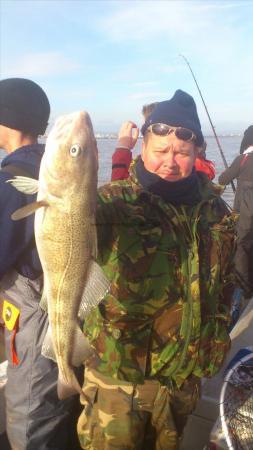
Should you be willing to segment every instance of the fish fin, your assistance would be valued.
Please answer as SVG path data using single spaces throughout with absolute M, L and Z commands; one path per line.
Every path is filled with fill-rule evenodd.
M 75 337 L 72 356 L 71 357 L 71 362 L 73 366 L 78 367 L 82 365 L 85 361 L 89 357 L 94 354 L 94 350 L 91 346 L 88 340 L 83 333 L 79 326 L 77 325 L 75 329 Z
M 58 365 L 59 371 L 57 383 L 57 393 L 60 400 L 62 400 L 78 393 L 81 395 L 82 393 L 81 387 L 72 369 L 68 370 L 68 376 L 70 376 L 69 382 L 66 381 L 61 372 L 61 370 Z M 57 363 L 56 357 L 53 344 L 51 327 L 49 324 L 42 346 L 41 354 L 45 357 L 50 359 Z
M 78 315 L 82 322 L 92 309 L 93 309 L 100 303 L 108 292 L 110 288 L 110 282 L 100 267 L 96 262 L 92 260 L 89 267 L 86 282 L 85 287 L 83 292 Z
M 41 297 L 40 303 L 39 304 L 42 309 L 46 312 L 48 312 L 48 304 L 46 292 L 45 286 L 44 285 L 43 291 Z
M 64 378 L 62 374 L 60 368 L 57 383 L 57 389 L 58 399 L 63 400 L 79 393 L 82 397 L 83 392 L 81 387 L 74 372 L 75 371 L 72 371 L 70 383 L 67 383 Z
M 20 176 L 16 176 L 12 179 L 10 179 L 5 182 L 9 183 L 19 191 L 25 194 L 31 195 L 37 193 L 39 188 L 39 184 L 37 179 L 29 178 L 31 177 Z
M 43 356 L 56 362 L 56 358 L 54 349 L 53 344 L 52 336 L 52 332 L 50 324 L 49 325 L 43 341 L 42 346 L 41 353 Z
M 89 357 L 94 354 L 94 350 L 91 346 L 88 340 L 84 335 L 81 330 L 77 324 L 75 331 L 75 338 L 73 347 L 73 351 L 71 357 L 71 364 L 76 367 L 80 367 L 85 361 Z M 52 360 L 56 362 L 56 357 L 53 344 L 51 327 L 49 324 L 43 343 L 41 352 L 43 356 Z
M 12 220 L 16 221 L 24 218 L 30 215 L 31 215 L 38 209 L 45 206 L 48 206 L 48 203 L 42 200 L 34 202 L 33 202 L 15 211 L 11 216 Z
M 40 302 L 40 306 L 44 311 L 48 313 L 49 307 L 48 302 L 48 298 L 50 297 L 48 292 L 47 285 L 47 277 L 45 273 L 44 272 L 43 279 L 43 289 Z

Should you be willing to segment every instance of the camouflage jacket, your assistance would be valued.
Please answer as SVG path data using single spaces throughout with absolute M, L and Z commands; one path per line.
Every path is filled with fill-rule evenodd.
M 172 379 L 179 387 L 191 373 L 200 377 L 214 375 L 220 367 L 230 344 L 228 329 L 230 318 L 230 302 L 233 285 L 232 261 L 234 241 L 234 218 L 228 211 L 218 191 L 218 187 L 210 182 L 205 176 L 198 173 L 202 199 L 200 203 L 193 207 L 186 206 L 174 207 L 160 197 L 143 190 L 136 177 L 134 161 L 130 169 L 130 179 L 109 183 L 99 189 L 97 221 L 99 245 L 99 256 L 98 261 L 111 282 L 111 289 L 101 304 L 87 317 L 84 327 L 84 332 L 98 355 L 87 363 L 109 377 L 141 384 L 145 378 L 155 378 L 165 384 Z

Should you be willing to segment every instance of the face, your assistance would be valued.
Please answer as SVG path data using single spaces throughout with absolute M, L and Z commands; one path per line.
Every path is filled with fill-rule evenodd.
M 198 150 L 194 142 L 186 142 L 177 138 L 174 133 L 172 133 L 166 136 L 158 136 L 152 133 L 147 133 L 143 141 L 142 152 L 142 158 L 145 167 L 148 171 L 157 175 L 163 179 L 171 182 L 180 180 L 190 175 L 195 162 Z

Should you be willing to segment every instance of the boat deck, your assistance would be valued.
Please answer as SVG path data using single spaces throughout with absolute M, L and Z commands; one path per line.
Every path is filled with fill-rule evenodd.
M 204 450 L 212 442 L 217 450 L 228 450 L 222 431 L 219 418 L 219 405 L 220 393 L 223 381 L 224 370 L 238 351 L 243 348 L 251 348 L 253 342 L 253 297 L 245 309 L 239 320 L 231 332 L 231 348 L 226 358 L 222 368 L 216 376 L 211 379 L 204 379 L 202 382 L 202 395 L 193 413 L 189 418 L 185 430 L 180 450 Z M 1 450 L 10 450 L 5 433 L 4 398 L 4 385 L 6 381 L 6 363 L 0 365 L 0 446 Z M 0 331 L 0 363 L 4 361 L 2 334 Z

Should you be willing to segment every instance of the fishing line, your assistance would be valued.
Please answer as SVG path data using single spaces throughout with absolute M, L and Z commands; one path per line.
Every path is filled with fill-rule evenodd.
M 207 107 L 200 89 L 195 76 L 190 65 L 188 61 L 184 55 L 180 54 L 179 56 L 180 56 L 183 58 L 187 65 L 188 66 L 193 78 L 196 85 L 201 98 L 206 112 L 211 126 L 217 143 L 223 162 L 226 169 L 228 168 L 228 166 L 224 153 L 220 144 L 220 142 L 216 133 L 215 128 L 213 124 L 209 113 Z M 233 192 L 235 193 L 236 189 L 233 181 L 231 181 L 231 184 Z

